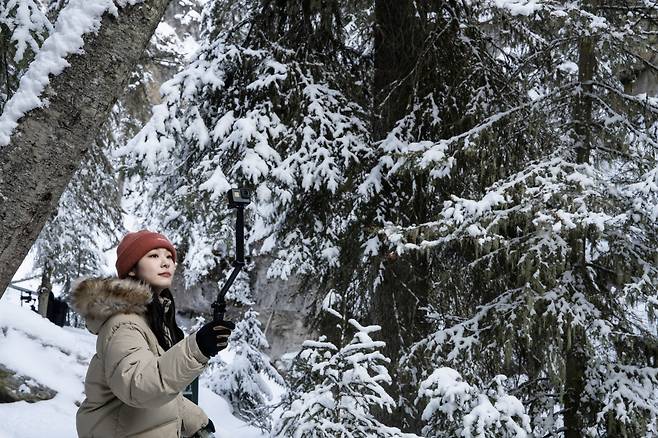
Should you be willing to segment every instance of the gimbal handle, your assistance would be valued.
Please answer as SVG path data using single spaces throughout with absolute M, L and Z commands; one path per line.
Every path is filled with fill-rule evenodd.
M 213 321 L 223 321 L 226 308 L 225 296 L 237 276 L 246 263 L 244 255 L 244 207 L 249 204 L 249 191 L 243 188 L 241 189 L 233 189 L 228 193 L 229 203 L 229 207 L 237 209 L 236 226 L 236 258 L 233 263 L 233 269 L 229 277 L 220 291 L 216 300 L 212 305 L 213 311 Z

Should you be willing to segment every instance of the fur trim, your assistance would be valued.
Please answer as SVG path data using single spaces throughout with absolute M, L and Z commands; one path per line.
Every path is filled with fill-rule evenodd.
M 121 313 L 125 314 L 129 313 L 144 314 L 146 310 L 146 306 L 152 299 L 152 292 L 148 286 L 131 279 L 119 279 L 114 277 L 106 278 L 91 278 L 82 280 L 74 286 L 71 295 L 71 304 L 74 310 L 86 319 L 90 318 L 104 320 L 116 314 Z

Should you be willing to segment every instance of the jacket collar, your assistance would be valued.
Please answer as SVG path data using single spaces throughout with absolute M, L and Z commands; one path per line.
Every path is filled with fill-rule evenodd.
M 87 328 L 96 335 L 105 321 L 116 314 L 144 314 L 146 310 L 146 305 L 151 302 L 153 296 L 149 286 L 131 279 L 121 279 L 114 277 L 81 279 L 73 288 L 71 295 L 71 305 L 74 310 L 85 318 Z

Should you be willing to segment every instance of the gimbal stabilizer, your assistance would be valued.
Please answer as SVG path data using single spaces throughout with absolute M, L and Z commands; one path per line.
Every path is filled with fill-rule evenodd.
M 236 257 L 233 263 L 233 270 L 226 282 L 220 291 L 216 300 L 212 305 L 213 311 L 213 320 L 218 321 L 223 321 L 226 308 L 225 296 L 230 287 L 242 268 L 246 265 L 244 254 L 244 207 L 250 203 L 250 191 L 245 188 L 236 188 L 229 191 L 227 195 L 228 197 L 229 208 L 234 208 L 237 210 L 236 227 L 236 244 L 235 249 L 236 253 Z

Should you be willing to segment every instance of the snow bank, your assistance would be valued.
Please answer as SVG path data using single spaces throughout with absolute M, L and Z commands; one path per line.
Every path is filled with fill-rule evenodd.
M 76 404 L 84 399 L 83 384 L 89 361 L 95 352 L 96 337 L 84 329 L 57 326 L 25 307 L 20 307 L 17 295 L 10 290 L 0 302 L 0 364 L 20 375 L 58 391 L 53 399 L 33 403 L 19 402 L 0 404 L 0 438 L 68 438 L 77 436 L 75 425 L 75 416 L 78 408 Z M 231 409 L 227 402 L 209 389 L 205 375 L 201 378 L 199 392 L 199 404 L 211 418 L 218 429 L 217 438 L 262 438 L 266 436 L 262 431 L 239 420 L 231 415 Z M 224 362 L 232 362 L 234 352 L 225 350 L 219 354 Z M 276 393 L 281 393 L 273 382 L 268 382 Z

